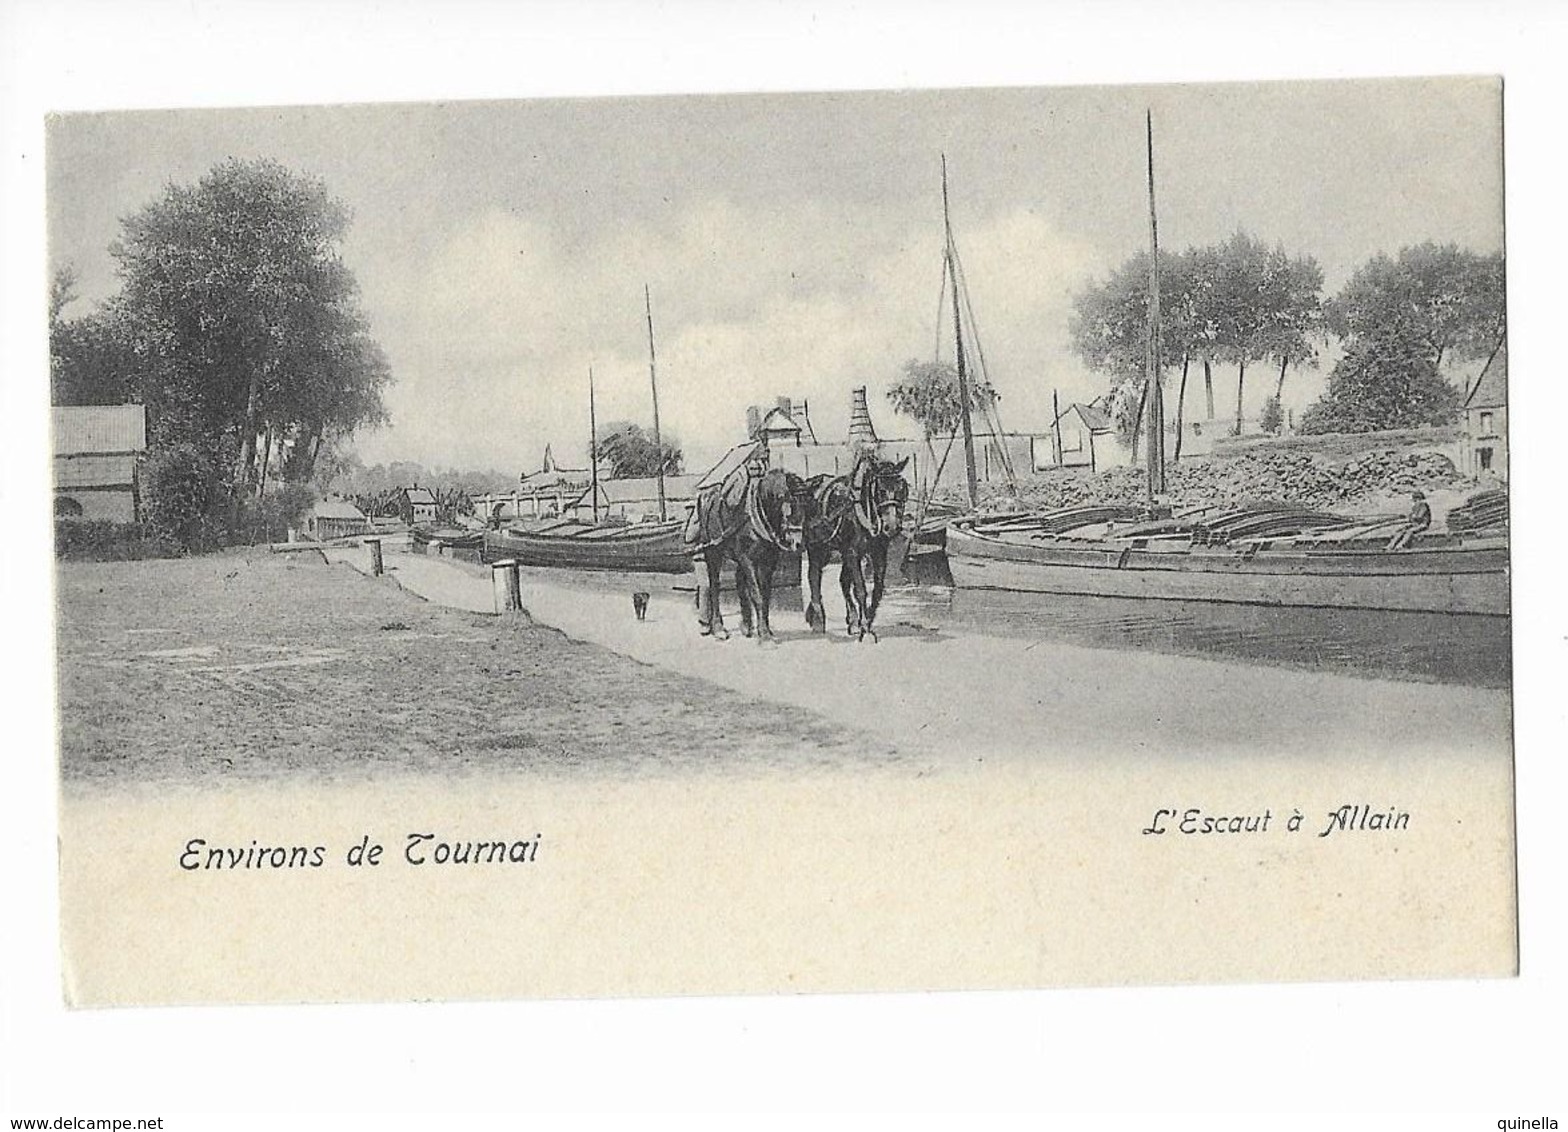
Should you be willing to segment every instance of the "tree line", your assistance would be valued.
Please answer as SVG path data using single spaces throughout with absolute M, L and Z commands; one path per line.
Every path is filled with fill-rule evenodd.
M 160 197 L 122 219 L 120 235 L 111 246 L 120 289 L 90 312 L 70 319 L 65 311 L 76 298 L 76 276 L 67 268 L 52 279 L 49 304 L 52 400 L 60 406 L 142 402 L 148 414 L 149 454 L 142 478 L 148 524 L 184 547 L 243 539 L 264 519 L 268 479 L 301 488 L 292 497 L 306 500 L 317 462 L 360 428 L 387 420 L 382 395 L 392 376 L 361 309 L 357 285 L 340 252 L 350 215 L 318 179 L 298 174 L 270 160 L 228 160 L 191 185 L 169 185 Z
M 1286 377 L 1294 369 L 1318 364 L 1319 348 L 1338 338 L 1343 352 L 1330 373 L 1326 392 L 1304 412 L 1300 426 L 1304 432 L 1358 432 L 1452 422 L 1464 395 L 1445 375 L 1445 365 L 1490 358 L 1505 335 L 1504 261 L 1501 254 L 1483 255 L 1456 246 L 1428 243 L 1377 256 L 1357 270 L 1336 296 L 1323 297 L 1323 272 L 1313 256 L 1292 255 L 1240 231 L 1222 243 L 1160 254 L 1161 372 L 1175 374 L 1177 408 L 1174 455 L 1179 459 L 1188 380 L 1195 363 L 1202 373 L 1207 417 L 1215 418 L 1214 369 L 1221 365 L 1235 367 L 1234 435 L 1242 432 L 1248 367 L 1268 366 L 1275 383 L 1264 409 L 1262 426 L 1276 432 L 1283 426 L 1281 404 Z M 1072 348 L 1090 369 L 1108 377 L 1113 419 L 1136 456 L 1147 397 L 1146 362 L 1150 255 L 1133 255 L 1106 279 L 1077 295 L 1071 326 Z

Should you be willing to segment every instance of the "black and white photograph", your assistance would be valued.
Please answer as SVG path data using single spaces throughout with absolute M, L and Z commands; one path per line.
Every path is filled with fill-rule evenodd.
M 1353 43 L 1298 21 L 1297 55 L 1188 56 L 1213 13 L 1168 27 L 1169 58 L 1130 23 L 1126 62 L 1073 63 L 1116 55 L 1104 18 L 1019 19 L 1016 40 L 977 24 L 970 68 L 936 66 L 949 50 L 844 13 L 762 19 L 744 51 L 727 17 L 674 4 L 633 20 L 528 10 L 462 25 L 390 6 L 362 29 L 329 3 L 317 22 L 273 12 L 223 72 L 229 12 L 168 13 L 185 53 L 105 12 L 7 139 L 37 194 L 6 277 L 8 601 L 16 622 L 16 735 L 5 907 L 26 909 L 6 976 L 33 1004 L 11 1031 L 5 1117 L 124 1117 L 175 1129 L 186 1110 L 395 1110 L 403 1128 L 422 1113 L 634 1104 L 788 1107 L 1045 1108 L 1470 1111 L 1484 1128 L 1553 1128 L 1528 1027 L 1556 984 L 1541 942 L 1558 638 L 1554 574 L 1552 272 L 1536 72 L 1437 43 L 1378 56 L 1373 29 L 1417 26 L 1385 12 Z
M 60 115 L 49 122 L 50 301 L 62 790 L 62 904 L 70 995 L 83 1004 L 858 989 L 1509 974 L 1515 961 L 1511 823 L 1508 390 L 1500 83 L 1492 78 L 604 99 Z M 403 963 L 298 964 L 280 940 L 333 939 L 351 922 L 361 943 L 407 949 Z M 517 939 L 506 909 L 544 905 L 576 936 Z M 410 941 L 404 925 L 441 893 L 444 922 Z M 1216 937 L 1207 926 L 1245 911 L 1246 931 Z

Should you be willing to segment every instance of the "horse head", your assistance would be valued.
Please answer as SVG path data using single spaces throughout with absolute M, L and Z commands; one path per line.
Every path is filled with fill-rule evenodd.
M 865 528 L 875 537 L 891 537 L 901 530 L 910 487 L 902 474 L 909 461 L 908 457 L 896 462 L 882 460 L 868 454 L 856 465 L 850 481 L 857 497 L 857 516 Z
M 783 470 L 774 470 L 765 474 L 759 482 L 758 488 L 762 514 L 769 539 L 788 553 L 799 553 L 803 546 L 805 526 L 811 512 L 812 500 L 810 487 L 800 477 Z

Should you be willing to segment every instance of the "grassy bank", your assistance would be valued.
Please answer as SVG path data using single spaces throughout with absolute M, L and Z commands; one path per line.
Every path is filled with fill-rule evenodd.
M 164 561 L 62 564 L 57 575 L 62 774 L 67 782 L 115 781 L 215 783 L 234 778 L 311 777 L 336 779 L 404 772 L 461 775 L 478 772 L 619 774 L 750 767 L 787 761 L 779 753 L 797 752 L 801 761 L 879 759 L 886 753 L 868 739 L 809 714 L 759 703 L 709 684 L 651 668 L 520 618 L 501 619 L 430 606 L 386 581 L 372 580 L 309 555 L 250 553 Z

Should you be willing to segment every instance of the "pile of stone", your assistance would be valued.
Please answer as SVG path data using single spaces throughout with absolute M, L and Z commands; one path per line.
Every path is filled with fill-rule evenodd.
M 1417 491 L 1441 490 L 1465 481 L 1449 457 L 1437 452 L 1389 449 L 1361 453 L 1347 459 L 1330 459 L 1300 451 L 1250 452 L 1230 458 L 1184 461 L 1168 469 L 1168 494 L 1177 510 L 1205 505 L 1240 506 L 1264 502 L 1281 502 L 1352 513 L 1367 508 L 1386 511 L 1388 500 Z M 1141 503 L 1145 496 L 1145 471 L 1138 467 L 1115 467 L 1091 475 L 1069 470 L 1050 470 L 1020 481 L 1016 498 L 994 483 L 985 486 L 983 506 L 988 510 L 1051 509 L 1088 504 Z M 937 495 L 940 501 L 962 506 L 962 491 L 945 489 Z

